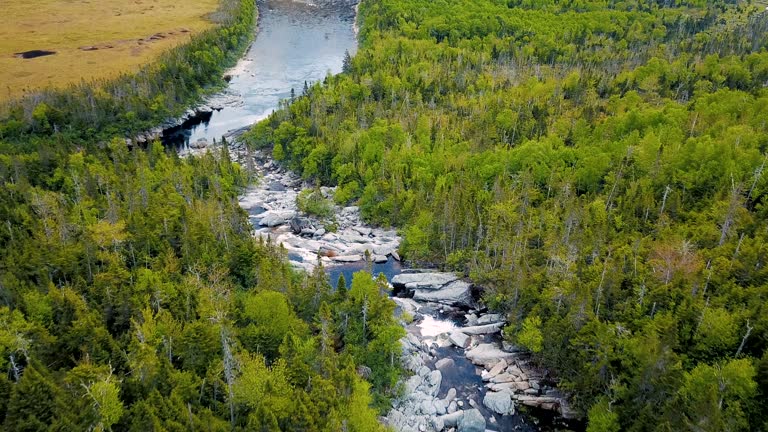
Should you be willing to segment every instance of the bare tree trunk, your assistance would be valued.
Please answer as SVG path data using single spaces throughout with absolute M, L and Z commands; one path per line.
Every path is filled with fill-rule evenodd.
M 749 320 L 747 320 L 746 325 L 747 330 L 741 341 L 740 345 L 737 350 L 734 357 L 738 357 L 741 353 L 744 347 L 747 340 L 750 335 L 753 328 L 750 324 Z

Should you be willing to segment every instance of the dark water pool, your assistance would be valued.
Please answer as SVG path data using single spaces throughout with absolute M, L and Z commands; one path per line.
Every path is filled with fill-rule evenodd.
M 339 275 L 343 274 L 348 288 L 351 283 L 353 275 L 355 272 L 366 269 L 366 264 L 362 262 L 331 266 L 327 268 L 327 272 L 332 285 L 335 287 L 338 281 Z M 391 257 L 389 257 L 387 262 L 378 264 L 374 263 L 372 267 L 372 272 L 374 277 L 383 272 L 389 281 L 403 270 L 400 262 Z

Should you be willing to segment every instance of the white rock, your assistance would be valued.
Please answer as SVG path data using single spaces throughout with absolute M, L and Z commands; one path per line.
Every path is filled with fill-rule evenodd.
M 423 273 L 402 273 L 395 276 L 392 280 L 392 284 L 397 288 L 404 288 L 413 289 L 417 288 L 430 289 L 438 289 L 445 285 L 458 279 L 458 276 L 452 273 L 436 273 L 427 272 Z
M 435 362 L 435 368 L 438 369 L 448 368 L 453 367 L 455 363 L 453 359 L 449 358 L 444 358 Z
M 355 262 L 363 260 L 361 255 L 341 255 L 343 256 L 338 256 L 332 257 L 332 260 L 338 262 Z
M 498 323 L 482 325 L 467 327 L 462 328 L 462 332 L 469 335 L 474 335 L 489 334 L 498 333 L 505 324 L 500 322 Z
M 512 414 L 514 410 L 511 394 L 505 391 L 503 392 L 487 392 L 483 400 L 483 404 L 491 410 L 502 415 Z
M 439 303 L 452 306 L 456 306 L 467 307 L 473 305 L 474 301 L 471 294 L 471 284 L 460 280 L 456 280 L 441 287 L 436 289 L 428 288 L 421 288 L 415 289 L 413 299 L 420 301 L 426 301 Z M 411 289 L 407 284 L 406 289 Z
M 465 355 L 473 364 L 485 366 L 489 368 L 496 364 L 499 360 L 503 359 L 509 362 L 514 358 L 514 354 L 503 351 L 495 344 L 491 343 L 484 343 L 486 344 L 481 344 L 467 351 Z
M 451 333 L 449 337 L 449 341 L 458 347 L 462 348 L 466 348 L 469 346 L 470 340 L 469 336 L 459 331 Z
M 485 419 L 478 409 L 473 409 L 462 412 L 464 413 L 459 420 L 457 425 L 458 427 L 458 432 L 484 432 L 486 427 L 486 423 Z

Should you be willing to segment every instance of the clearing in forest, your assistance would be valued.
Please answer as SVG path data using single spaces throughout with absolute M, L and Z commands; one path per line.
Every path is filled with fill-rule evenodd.
M 32 1 L 0 0 L 0 8 L 4 17 L 0 31 L 0 101 L 21 96 L 27 92 L 50 86 L 60 87 L 83 80 L 110 78 L 125 72 L 134 72 L 142 65 L 154 59 L 164 51 L 188 40 L 190 36 L 214 25 L 208 16 L 218 8 L 220 0 L 36 0 Z

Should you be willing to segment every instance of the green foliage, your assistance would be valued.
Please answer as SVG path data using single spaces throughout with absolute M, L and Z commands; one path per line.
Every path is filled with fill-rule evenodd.
M 523 322 L 520 330 L 517 335 L 517 343 L 534 353 L 538 353 L 542 350 L 543 342 L 543 336 L 541 330 L 542 321 L 538 316 L 532 315 L 528 315 Z
M 306 189 L 301 191 L 298 195 L 296 199 L 298 209 L 305 213 L 322 218 L 327 218 L 333 215 L 333 203 L 324 197 L 318 186 L 318 188 L 312 189 Z
M 724 398 L 722 407 L 734 421 L 728 424 L 722 412 L 706 420 L 698 416 L 712 410 L 709 398 L 683 403 L 693 373 L 707 384 L 718 380 L 704 368 L 740 360 L 756 362 L 768 350 L 768 320 L 764 305 L 768 287 L 766 213 L 768 131 L 765 120 L 768 43 L 764 6 L 723 2 L 538 2 L 374 0 L 360 4 L 361 47 L 342 72 L 272 115 L 249 134 L 253 144 L 278 143 L 284 147 L 285 164 L 308 178 L 339 187 L 334 198 L 339 203 L 355 202 L 369 222 L 398 226 L 403 236 L 400 252 L 409 260 L 432 262 L 470 275 L 482 288 L 485 305 L 509 316 L 514 325 L 507 336 L 534 352 L 534 359 L 558 377 L 560 385 L 570 391 L 575 408 L 594 419 L 594 430 L 759 429 L 768 422 L 759 402 L 745 390 Z M 338 332 L 359 360 L 373 337 L 362 325 L 358 311 L 368 282 L 358 280 L 349 294 L 348 326 Z M 742 374 L 744 386 L 758 378 Z
M 606 401 L 602 400 L 589 409 L 588 416 L 588 423 L 587 432 L 617 432 L 621 430 L 620 427 L 618 415 L 611 411 L 609 404 Z
M 368 277 L 363 300 L 334 294 L 321 264 L 310 275 L 292 270 L 281 247 L 252 239 L 246 213 L 237 205 L 237 197 L 247 184 L 247 176 L 230 158 L 227 150 L 182 160 L 157 144 L 145 149 L 129 150 L 116 140 L 104 147 L 70 149 L 71 142 L 59 137 L 40 143 L 40 151 L 29 153 L 10 151 L 0 154 L 0 217 L 8 222 L 0 232 L 0 291 L 7 306 L 0 307 L 0 365 L 7 373 L 0 382 L 0 416 L 4 430 L 176 430 L 337 430 L 345 423 L 360 431 L 378 428 L 374 403 L 382 407 L 401 371 L 396 356 L 401 328 L 393 323 L 394 306 L 379 283 Z M 371 307 L 361 336 L 369 345 L 360 351 L 343 345 L 340 316 L 350 310 L 360 311 L 360 302 Z M 372 390 L 355 371 L 364 362 L 372 369 Z

